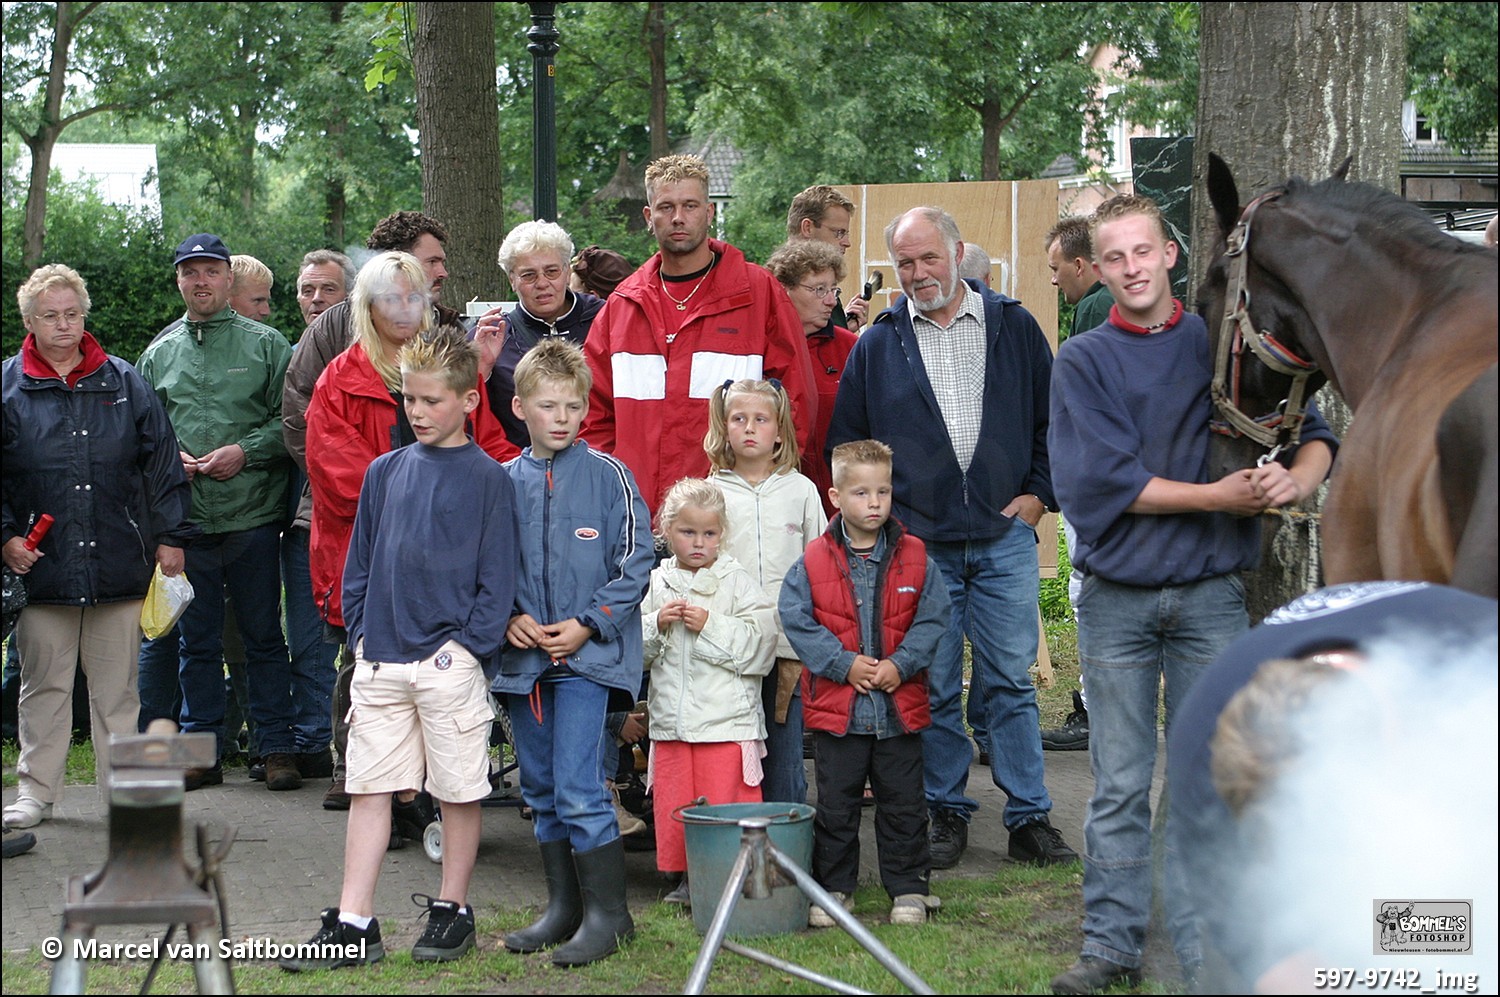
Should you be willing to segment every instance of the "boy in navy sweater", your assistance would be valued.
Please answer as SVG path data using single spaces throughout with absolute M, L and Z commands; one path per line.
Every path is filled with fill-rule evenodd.
M 1164 676 L 1167 725 L 1201 671 L 1247 624 L 1240 572 L 1253 566 L 1258 555 L 1258 513 L 1304 499 L 1321 482 L 1331 462 L 1334 439 L 1317 413 L 1310 408 L 1299 448 L 1282 463 L 1235 471 L 1212 483 L 1208 479 L 1211 360 L 1207 328 L 1172 297 L 1169 272 L 1178 254 L 1155 203 L 1143 197 L 1120 195 L 1099 206 L 1093 220 L 1094 270 L 1116 299 L 1107 323 L 1063 343 L 1054 366 L 1048 439 L 1053 485 L 1064 514 L 1079 535 L 1072 562 L 1085 576 L 1076 606 L 1081 670 L 1089 692 L 1090 752 L 1095 784 L 1085 827 L 1084 942 L 1078 962 L 1051 982 L 1054 994 L 1093 993 L 1120 982 L 1138 982 L 1152 890 L 1150 787 L 1157 750 L 1157 693 Z M 1182 890 L 1178 865 L 1169 847 L 1165 878 L 1167 922 L 1184 974 L 1192 979 L 1202 959 L 1194 917 Z
M 466 894 L 478 850 L 482 799 L 490 793 L 488 743 L 492 714 L 485 663 L 493 663 L 505 634 L 515 594 L 519 541 L 514 486 L 502 467 L 466 437 L 466 422 L 479 403 L 476 355 L 459 330 L 446 328 L 401 349 L 404 408 L 418 442 L 375 459 L 365 476 L 343 578 L 344 619 L 355 658 L 346 784 L 351 795 L 341 905 L 322 911 L 322 926 L 309 943 L 326 949 L 280 963 L 292 971 L 377 962 L 384 954 L 378 922 L 373 916 L 374 894 L 389 835 L 392 792 L 426 788 L 442 805 L 444 839 L 442 883 L 438 898 L 426 898 L 428 924 L 412 955 L 418 962 L 455 960 L 474 946 L 476 929 Z

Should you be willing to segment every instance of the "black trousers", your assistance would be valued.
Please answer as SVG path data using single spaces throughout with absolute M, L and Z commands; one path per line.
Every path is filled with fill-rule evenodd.
M 863 792 L 867 778 L 875 796 L 875 831 L 882 885 L 892 898 L 906 893 L 928 894 L 930 873 L 927 808 L 924 793 L 921 735 L 911 734 L 880 740 L 868 735 L 838 735 L 814 731 L 814 750 L 817 790 L 813 875 L 825 889 L 852 895 L 858 880 L 860 857 L 859 835 Z

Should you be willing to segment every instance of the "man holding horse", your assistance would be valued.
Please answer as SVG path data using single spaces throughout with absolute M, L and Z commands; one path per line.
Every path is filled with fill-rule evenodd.
M 1077 963 L 1052 981 L 1053 993 L 1092 993 L 1120 982 L 1138 983 L 1152 891 L 1150 785 L 1157 752 L 1157 692 L 1165 676 L 1167 724 L 1198 676 L 1232 638 L 1247 628 L 1241 573 L 1258 557 L 1258 513 L 1308 497 L 1328 471 L 1336 441 L 1316 412 L 1309 410 L 1300 448 L 1285 458 L 1208 481 L 1211 357 L 1207 328 L 1171 296 L 1170 272 L 1178 252 L 1153 201 L 1125 194 L 1101 204 L 1092 224 L 1095 273 L 1116 299 L 1106 323 L 1063 343 L 1054 366 L 1048 444 L 1057 499 L 1079 537 L 1071 558 L 1086 576 L 1076 605 L 1081 669 L 1090 694 L 1090 750 L 1095 786 L 1086 824 L 1084 945 Z M 1174 948 L 1190 981 L 1202 962 L 1196 924 L 1170 849 L 1165 905 Z

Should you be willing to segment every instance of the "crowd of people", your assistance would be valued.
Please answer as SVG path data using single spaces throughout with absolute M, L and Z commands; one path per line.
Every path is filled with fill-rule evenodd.
M 1085 699 L 1046 746 L 1089 749 L 1096 785 L 1085 830 L 1083 943 L 1078 962 L 1052 982 L 1055 993 L 1087 993 L 1139 979 L 1153 888 L 1150 791 L 1162 681 L 1168 724 L 1212 660 L 1247 627 L 1240 575 L 1258 556 L 1256 513 L 1302 501 L 1327 475 L 1338 442 L 1311 410 L 1298 448 L 1265 465 L 1208 480 L 1210 362 L 1207 329 L 1170 294 L 1177 248 L 1150 200 L 1125 194 L 1053 228 L 1041 250 L 1077 318 L 1058 356 L 1022 303 L 989 287 L 990 260 L 941 208 L 915 207 L 889 222 L 884 235 L 902 294 L 878 314 L 863 297 L 839 300 L 854 203 L 831 186 L 809 187 L 790 205 L 786 241 L 761 267 L 715 237 L 706 166 L 694 156 L 668 156 L 648 166 L 645 221 L 659 251 L 639 267 L 548 222 L 525 221 L 505 236 L 497 260 L 519 302 L 466 323 L 441 303 L 447 230 L 428 215 L 400 210 L 375 226 L 362 267 L 328 249 L 307 253 L 295 284 L 305 329 L 295 343 L 266 325 L 272 274 L 207 232 L 184 240 L 171 261 L 186 308 L 132 366 L 84 330 L 90 304 L 83 278 L 64 265 L 39 268 L 18 292 L 27 340 L 4 368 L 4 562 L 29 591 L 14 637 L 21 656 L 19 794 L 3 813 L 8 833 L 44 822 L 60 796 L 75 665 L 88 677 L 101 776 L 109 739 L 163 716 L 219 738 L 221 759 L 238 735 L 224 663 L 242 674 L 253 776 L 276 792 L 327 779 L 323 807 L 349 810 L 343 885 L 313 941 L 354 945 L 363 958 L 286 961 L 288 970 L 376 961 L 385 953 L 373 902 L 384 851 L 443 815 L 442 879 L 414 958 L 455 960 L 476 944 L 468 892 L 491 775 L 492 692 L 505 710 L 549 894 L 539 919 L 503 942 L 570 967 L 608 957 L 635 929 L 626 903 L 622 830 L 609 782 L 620 769 L 621 716 L 648 739 L 657 867 L 673 880 L 667 902 L 691 903 L 682 829 L 670 814 L 690 802 L 807 802 L 806 739 L 817 785 L 813 876 L 845 905 L 858 882 L 860 813 L 873 800 L 880 875 L 895 924 L 922 924 L 937 908 L 930 875 L 960 861 L 979 804 L 966 793 L 974 741 L 1003 793 L 1011 859 L 1044 866 L 1079 861 L 1051 820 L 1032 664 L 1038 653 L 1038 520 L 1060 508 L 1069 523 Z M 137 620 L 151 574 L 186 570 L 197 593 L 174 632 L 142 645 Z M 1190 890 L 1169 860 L 1164 897 L 1173 945 L 1190 981 L 1204 962 Z M 189 790 L 223 782 L 223 763 L 187 772 Z M 57 524 L 38 546 L 25 539 L 43 512 Z M 836 921 L 814 905 L 813 926 Z

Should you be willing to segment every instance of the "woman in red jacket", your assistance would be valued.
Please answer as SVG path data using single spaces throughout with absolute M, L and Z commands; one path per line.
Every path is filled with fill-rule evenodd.
M 327 624 L 342 628 L 341 578 L 362 482 L 368 465 L 380 455 L 415 441 L 401 401 L 401 376 L 396 356 L 404 343 L 431 330 L 433 319 L 426 278 L 416 257 L 400 252 L 385 252 L 371 259 L 361 270 L 350 298 L 354 343 L 331 362 L 319 378 L 307 410 L 307 466 L 313 501 L 310 546 L 310 566 L 315 600 Z M 507 438 L 485 401 L 471 418 L 470 431 L 476 443 L 498 461 L 508 460 L 520 452 Z M 483 378 L 477 386 L 484 400 Z

